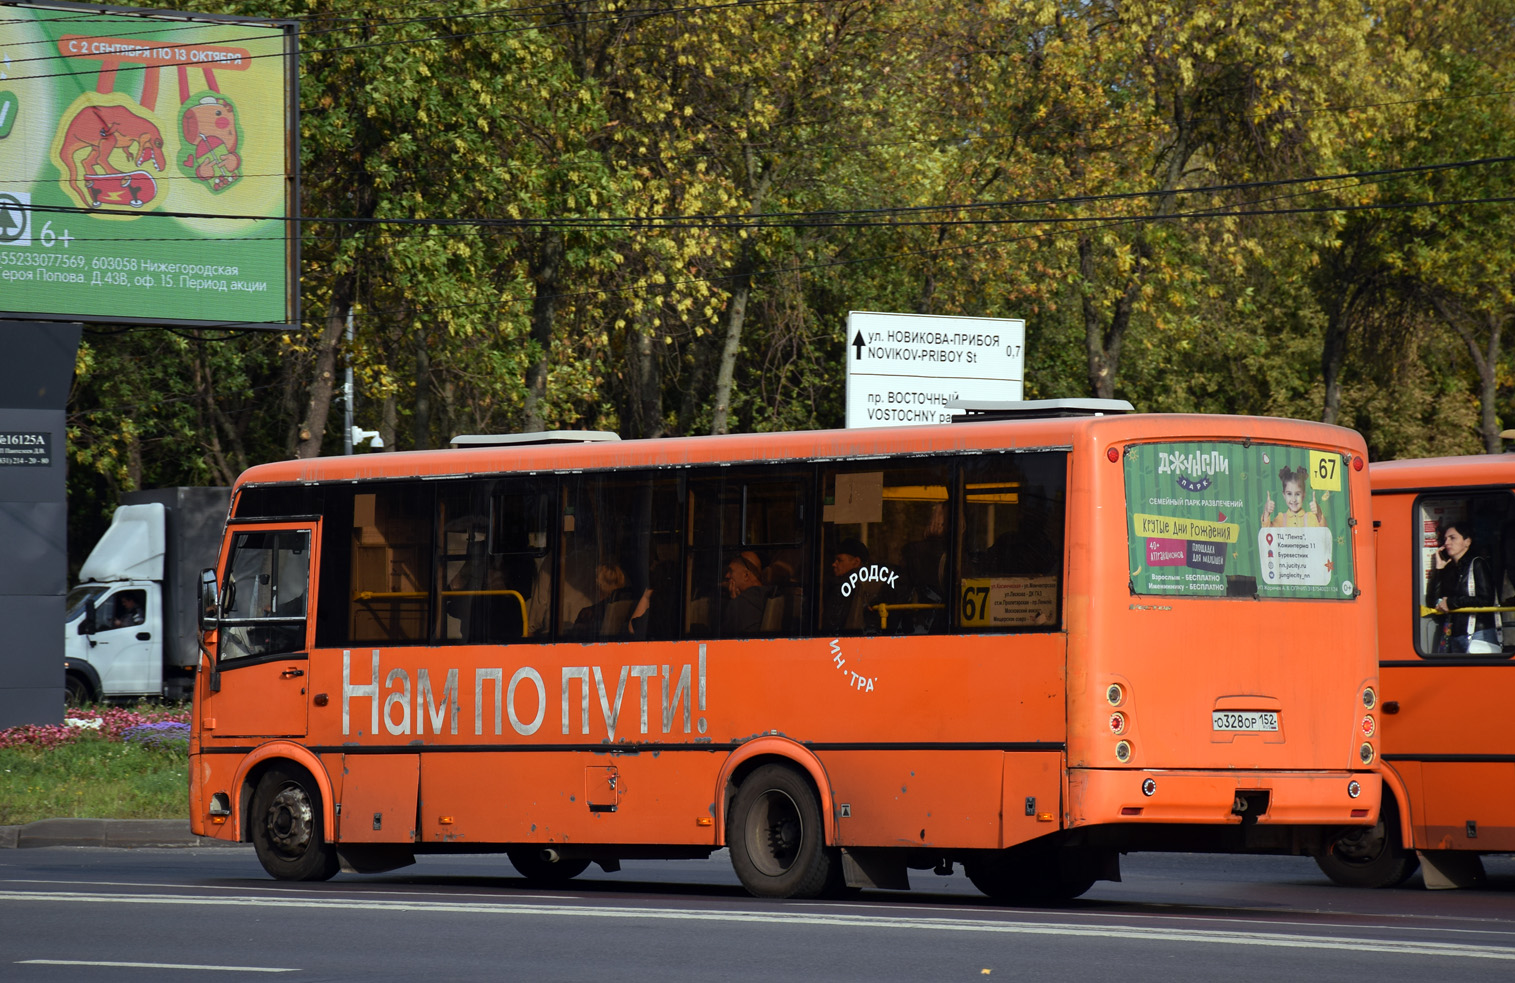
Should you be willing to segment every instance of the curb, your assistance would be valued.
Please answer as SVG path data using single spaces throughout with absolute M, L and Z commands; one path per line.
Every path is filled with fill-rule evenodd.
M 0 848 L 103 847 L 120 849 L 143 848 L 197 848 L 238 847 L 244 844 L 197 836 L 190 832 L 187 820 L 48 819 L 18 826 L 0 826 Z

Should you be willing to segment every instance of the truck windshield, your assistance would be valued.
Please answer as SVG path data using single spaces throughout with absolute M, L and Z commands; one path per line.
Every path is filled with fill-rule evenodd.
M 67 594 L 66 605 L 65 623 L 73 621 L 83 613 L 87 601 L 92 598 L 96 598 L 106 591 L 106 586 L 98 584 L 78 585 Z

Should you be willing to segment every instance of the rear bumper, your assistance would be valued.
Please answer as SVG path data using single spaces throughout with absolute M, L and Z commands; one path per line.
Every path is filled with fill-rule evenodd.
M 1380 776 L 1373 772 L 1178 771 L 1129 769 L 1069 769 L 1068 828 L 1119 823 L 1166 823 L 1218 825 L 1254 822 L 1259 825 L 1302 826 L 1370 825 L 1378 820 L 1382 787 Z M 1234 810 L 1238 796 L 1244 795 L 1251 807 L 1246 814 Z M 1262 797 L 1254 793 L 1266 793 L 1266 807 L 1258 812 Z M 1357 797 L 1348 794 L 1351 783 L 1357 783 Z

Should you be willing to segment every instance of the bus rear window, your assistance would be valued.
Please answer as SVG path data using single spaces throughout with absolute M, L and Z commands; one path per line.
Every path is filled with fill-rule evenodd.
M 1207 441 L 1137 444 L 1124 449 L 1124 473 L 1127 505 L 1130 584 L 1134 594 L 1277 598 L 1351 598 L 1356 595 L 1350 527 L 1349 456 L 1338 452 L 1274 444 Z

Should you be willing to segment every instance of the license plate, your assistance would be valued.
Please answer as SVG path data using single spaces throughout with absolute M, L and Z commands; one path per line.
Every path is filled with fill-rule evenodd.
M 1257 731 L 1275 732 L 1279 730 L 1278 713 L 1269 711 L 1212 711 L 1212 726 L 1215 731 Z

